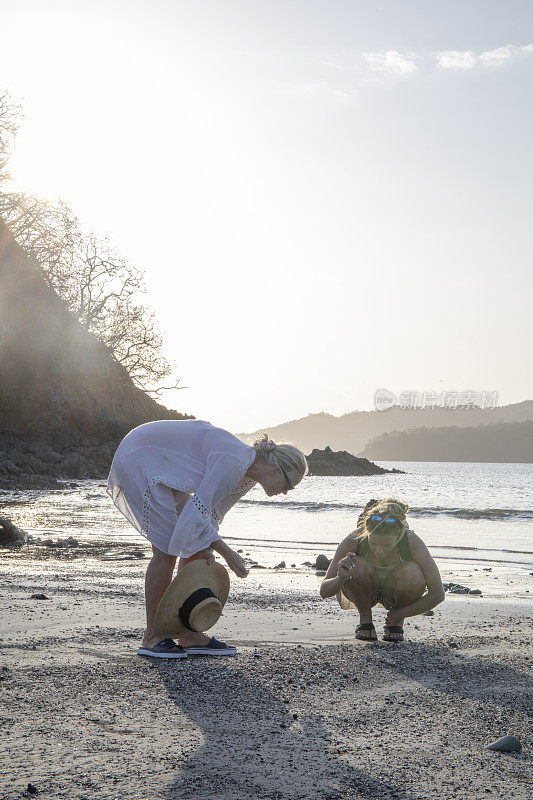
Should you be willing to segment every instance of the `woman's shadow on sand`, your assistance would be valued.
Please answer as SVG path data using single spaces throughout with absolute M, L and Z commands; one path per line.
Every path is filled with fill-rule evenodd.
M 283 692 L 270 689 L 260 677 L 253 679 L 236 663 L 230 667 L 228 663 L 206 664 L 205 659 L 196 659 L 192 669 L 186 673 L 176 665 L 158 664 L 162 681 L 171 699 L 190 722 L 200 729 L 204 742 L 179 763 L 180 774 L 168 793 L 169 800 L 331 800 L 338 798 L 394 798 L 398 800 L 412 800 L 412 795 L 343 761 L 328 749 L 328 732 L 321 717 L 313 714 L 300 715 L 295 720 L 291 706 L 283 701 Z
M 246 670 L 236 662 L 209 663 L 204 659 L 196 659 L 185 672 L 179 665 L 158 664 L 159 673 L 170 699 L 201 734 L 203 742 L 178 763 L 179 775 L 168 793 L 168 800 L 314 800 L 330 800 L 350 798 L 412 800 L 413 795 L 401 787 L 401 777 L 395 786 L 376 775 L 347 763 L 331 751 L 329 733 L 323 716 L 311 712 L 294 718 L 290 703 L 284 702 L 284 690 L 268 687 L 266 676 L 251 677 L 249 665 Z M 391 671 L 439 693 L 444 693 L 459 700 L 488 701 L 500 705 L 504 717 L 516 701 L 517 688 L 531 686 L 528 676 L 511 667 L 485 660 L 481 667 L 459 653 L 424 644 L 386 645 L 363 645 L 368 654 L 372 650 L 375 662 L 371 669 Z M 527 689 L 522 700 L 527 704 Z

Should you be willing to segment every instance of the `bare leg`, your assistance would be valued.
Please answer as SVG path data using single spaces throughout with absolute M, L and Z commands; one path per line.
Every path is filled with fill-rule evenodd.
M 401 608 L 414 602 L 422 596 L 426 587 L 426 579 L 421 569 L 417 563 L 412 561 L 407 561 L 398 566 L 388 577 L 383 586 L 383 597 L 388 608 Z M 391 639 L 400 638 L 400 634 L 391 633 Z M 403 618 L 398 624 L 403 627 Z
M 353 570 L 353 577 L 348 580 L 343 584 L 342 591 L 356 606 L 358 610 L 360 618 L 360 624 L 372 623 L 372 608 L 378 594 L 377 578 L 375 572 L 370 564 L 363 557 L 357 557 L 355 566 Z M 363 631 L 359 634 L 366 638 L 371 638 L 372 631 Z
M 162 638 L 155 632 L 155 615 L 160 601 L 171 581 L 176 561 L 176 557 L 167 554 L 152 545 L 153 555 L 146 572 L 145 581 L 145 597 L 147 625 L 142 641 L 142 646 L 152 647 Z

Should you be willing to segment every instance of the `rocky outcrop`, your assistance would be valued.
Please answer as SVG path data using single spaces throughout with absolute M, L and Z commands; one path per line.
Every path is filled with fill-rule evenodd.
M 323 451 L 316 448 L 306 457 L 309 465 L 309 475 L 318 476 L 355 476 L 378 475 L 388 473 L 400 473 L 403 471 L 396 469 L 388 470 L 377 465 L 365 458 L 359 458 L 346 451 L 334 452 L 328 445 Z
M 94 336 L 84 329 L 69 313 L 64 303 L 46 283 L 35 265 L 15 241 L 7 226 L 0 221 L 0 488 L 54 488 L 59 478 L 99 478 L 106 474 L 116 447 L 125 434 L 138 424 L 157 419 L 185 419 L 189 416 L 166 409 L 134 385 L 127 371 Z
M 27 542 L 29 538 L 27 533 L 13 524 L 10 518 L 4 517 L 0 517 L 0 547 L 13 548 L 18 548 L 23 546 Z

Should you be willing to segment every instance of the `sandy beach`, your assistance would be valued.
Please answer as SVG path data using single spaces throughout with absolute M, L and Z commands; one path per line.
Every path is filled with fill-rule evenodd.
M 31 782 L 41 797 L 111 800 L 122 798 L 260 799 L 453 798 L 472 800 L 487 797 L 530 799 L 533 794 L 531 602 L 527 599 L 451 596 L 430 615 L 408 620 L 405 644 L 357 642 L 353 636 L 355 616 L 318 597 L 319 578 L 312 572 L 296 575 L 290 570 L 253 570 L 246 581 L 233 580 L 230 601 L 214 633 L 239 646 L 236 659 L 191 658 L 173 663 L 154 663 L 135 654 L 143 624 L 142 581 L 146 559 L 129 557 L 121 550 L 57 557 L 44 548 L 29 547 L 17 552 L 2 551 L 0 565 L 3 576 L 0 663 L 2 706 L 1 798 L 20 798 Z M 522 753 L 507 754 L 486 750 L 489 743 L 510 732 L 522 739 Z M 378 632 L 382 630 L 384 611 L 379 607 L 374 615 Z M 45 593 L 47 600 L 30 599 L 35 593 Z

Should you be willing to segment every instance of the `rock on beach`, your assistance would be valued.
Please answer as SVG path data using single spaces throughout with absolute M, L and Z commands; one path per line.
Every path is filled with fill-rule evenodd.
M 325 555 L 321 554 L 317 556 L 314 566 L 316 570 L 323 571 L 327 571 L 328 568 L 331 562 Z
M 502 737 L 489 745 L 487 749 L 502 752 L 521 752 L 522 748 L 521 742 L 519 738 L 513 735 L 507 735 Z
M 27 532 L 19 528 L 13 524 L 10 518 L 6 517 L 0 517 L 0 546 L 8 548 L 18 548 L 23 546 L 29 539 Z

